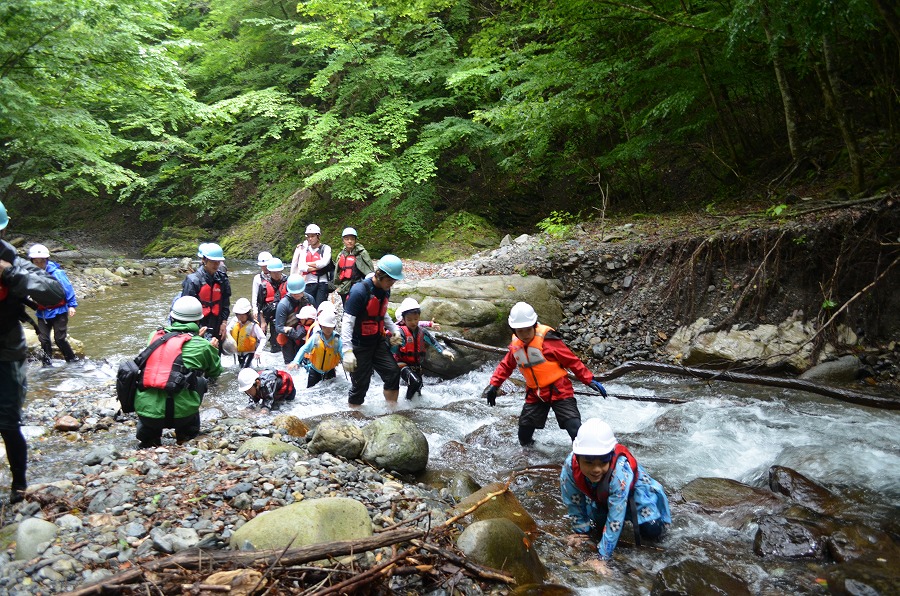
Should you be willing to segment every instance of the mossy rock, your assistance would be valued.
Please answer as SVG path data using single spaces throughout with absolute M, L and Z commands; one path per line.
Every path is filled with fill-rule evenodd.
M 456 260 L 465 255 L 469 255 L 491 248 L 497 248 L 502 238 L 502 234 L 483 217 L 464 211 L 451 214 L 443 220 L 427 241 L 411 255 L 411 258 L 424 261 L 442 263 Z
M 144 256 L 151 258 L 168 257 L 196 257 L 198 247 L 200 243 L 215 241 L 216 234 L 199 227 L 164 227 L 154 240 L 147 245 L 144 250 Z

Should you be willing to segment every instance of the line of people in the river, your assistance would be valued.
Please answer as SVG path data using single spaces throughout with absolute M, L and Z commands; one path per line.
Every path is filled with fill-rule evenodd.
M 321 243 L 319 227 L 312 223 L 306 230 L 306 240 L 294 250 L 289 276 L 282 261 L 265 252 L 259 254 L 260 273 L 253 278 L 250 297 L 236 300 L 230 322 L 232 287 L 222 265 L 225 259 L 221 246 L 211 243 L 200 245 L 201 268 L 187 276 L 170 312 L 170 324 L 153 333 L 144 352 L 142 376 L 136 396 L 137 437 L 142 447 L 160 446 L 163 428 L 172 428 L 179 444 L 196 437 L 200 429 L 199 407 L 209 381 L 221 374 L 221 351 L 236 354 L 239 364 L 238 389 L 248 395 L 250 404 L 269 409 L 294 400 L 297 392 L 290 371 L 307 369 L 307 389 L 335 376 L 339 363 L 350 376 L 349 403 L 352 408 L 363 404 L 374 371 L 382 378 L 385 400 L 397 401 L 401 381 L 407 386 L 406 399 L 411 399 L 422 390 L 424 354 L 429 346 L 452 361 L 456 354 L 429 334 L 430 321 L 421 321 L 421 305 L 411 297 L 401 301 L 393 319 L 387 310 L 392 286 L 404 277 L 402 260 L 388 253 L 374 264 L 351 227 L 343 230 L 344 247 L 335 266 L 329 246 Z M 518 421 L 518 442 L 530 447 L 536 429 L 544 429 L 550 410 L 574 443 L 560 473 L 561 496 L 574 526 L 568 543 L 574 546 L 592 537 L 597 540 L 597 555 L 588 564 L 604 575 L 626 521 L 631 522 L 635 542 L 658 539 L 671 521 L 668 502 L 662 487 L 616 439 L 609 425 L 595 417 L 582 423 L 570 375 L 605 397 L 607 391 L 551 327 L 541 324 L 533 307 L 521 301 L 512 307 L 507 321 L 513 333 L 510 345 L 482 394 L 488 406 L 495 406 L 502 384 L 518 369 L 526 382 L 525 400 Z M 66 340 L 66 324 L 77 306 L 71 284 L 42 245 L 34 245 L 29 253 L 32 263 L 19 259 L 2 244 L 0 255 L 0 309 L 17 314 L 26 294 L 37 302 L 41 345 L 48 355 L 50 329 L 66 360 L 75 358 Z M 24 394 L 24 359 L 12 338 L 22 333 L 16 314 L 14 327 L 0 334 L 0 425 L 13 475 L 12 500 L 20 500 L 24 490 L 27 448 L 18 428 Z M 258 370 L 264 346 L 281 353 L 288 370 Z M 340 322 L 329 294 L 336 289 L 344 309 Z M 9 221 L 0 202 L 0 231 Z

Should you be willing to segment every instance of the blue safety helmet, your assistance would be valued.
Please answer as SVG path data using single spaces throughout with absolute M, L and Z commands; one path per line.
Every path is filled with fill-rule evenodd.
M 277 258 L 271 258 L 266 264 L 267 269 L 271 272 L 283 271 L 285 267 L 281 259 Z
M 208 243 L 201 246 L 202 257 L 211 260 L 224 261 L 225 259 L 221 246 L 215 243 Z
M 293 274 L 288 277 L 287 282 L 287 289 L 288 293 L 293 294 L 299 294 L 305 291 L 306 284 L 305 280 L 303 276 L 299 274 Z
M 9 222 L 8 214 L 6 209 L 2 202 L 0 202 L 0 231 L 6 228 Z
M 396 280 L 400 280 L 404 279 L 404 275 L 402 271 L 402 262 L 398 256 L 391 254 L 386 254 L 378 261 L 378 268 L 392 278 Z

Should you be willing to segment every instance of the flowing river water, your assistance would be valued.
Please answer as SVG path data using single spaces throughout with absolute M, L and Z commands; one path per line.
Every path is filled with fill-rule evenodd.
M 876 527 L 898 517 L 900 493 L 900 435 L 895 412 L 853 406 L 794 391 L 721 383 L 710 384 L 670 377 L 631 374 L 606 385 L 610 393 L 685 398 L 688 402 L 679 406 L 579 396 L 582 418 L 599 417 L 609 422 L 621 443 L 628 445 L 648 471 L 664 485 L 671 496 L 696 477 L 720 477 L 764 487 L 770 465 L 789 466 L 846 498 L 849 518 L 870 519 Z M 499 397 L 495 408 L 490 408 L 479 398 L 493 367 L 489 365 L 451 381 L 428 377 L 422 395 L 409 402 L 402 398 L 393 408 L 384 401 L 377 374 L 358 417 L 371 418 L 395 411 L 408 415 L 424 431 L 430 446 L 429 471 L 418 481 L 435 482 L 455 471 L 467 471 L 481 484 L 514 478 L 511 488 L 544 532 L 534 541 L 542 558 L 559 581 L 586 594 L 647 593 L 658 570 L 686 558 L 700 559 L 743 578 L 755 592 L 788 593 L 803 589 L 814 593 L 819 567 L 811 562 L 763 559 L 753 554 L 754 523 L 736 529 L 717 523 L 713 518 L 673 501 L 673 527 L 660 547 L 629 549 L 627 530 L 617 551 L 614 578 L 602 579 L 576 566 L 588 551 L 577 553 L 563 546 L 569 530 L 558 488 L 559 466 L 571 448 L 567 435 L 550 416 L 547 428 L 536 433 L 537 445 L 525 451 L 516 442 L 516 425 L 523 398 L 520 391 Z M 112 380 L 118 360 L 136 355 L 165 317 L 182 280 L 171 276 L 133 277 L 128 287 L 115 288 L 83 301 L 70 325 L 70 334 L 84 342 L 88 362 L 45 369 L 32 362 L 29 371 L 29 400 L 45 400 L 60 394 L 79 393 Z M 295 372 L 299 396 L 286 411 L 308 421 L 347 413 L 348 381 L 344 375 L 306 390 L 305 372 Z M 237 368 L 230 356 L 224 356 L 225 372 L 206 397 L 205 406 L 218 408 L 230 416 L 245 415 L 246 397 L 236 389 Z M 31 482 L 58 479 L 67 466 L 80 465 L 79 455 L 61 447 L 55 453 L 49 445 L 41 448 L 41 464 L 31 468 Z M 233 300 L 248 295 L 255 266 L 230 262 Z M 263 366 L 282 366 L 281 355 L 265 352 Z M 137 446 L 132 437 L 110 436 L 125 449 Z M 33 440 L 39 429 L 27 428 Z

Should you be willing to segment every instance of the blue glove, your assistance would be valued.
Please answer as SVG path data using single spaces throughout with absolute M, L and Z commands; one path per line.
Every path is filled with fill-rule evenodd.
M 601 394 L 605 399 L 607 396 L 607 392 L 603 386 L 600 382 L 596 380 L 592 380 L 589 384 L 590 387 Z

